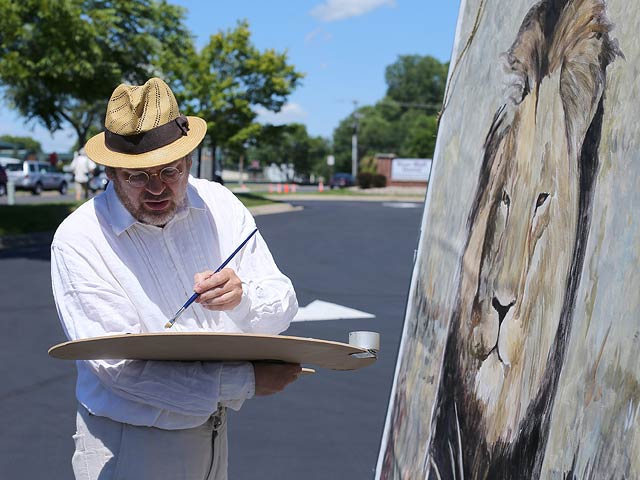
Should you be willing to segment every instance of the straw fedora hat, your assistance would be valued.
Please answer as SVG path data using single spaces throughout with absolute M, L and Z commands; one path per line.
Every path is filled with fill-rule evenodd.
M 168 85 L 160 78 L 151 78 L 143 86 L 120 85 L 115 89 L 108 103 L 105 119 L 105 131 L 88 140 L 85 146 L 86 154 L 96 163 L 110 167 L 139 168 L 148 168 L 169 163 L 186 156 L 198 146 L 206 134 L 207 124 L 202 118 L 180 115 L 178 105 L 174 95 Z

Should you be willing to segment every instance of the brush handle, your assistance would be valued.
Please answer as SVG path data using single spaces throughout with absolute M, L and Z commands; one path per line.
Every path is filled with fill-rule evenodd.
M 194 292 L 192 296 L 186 301 L 182 308 L 185 309 L 189 307 L 199 296 L 200 294 Z
M 258 230 L 256 227 L 249 235 L 236 249 L 218 268 L 215 272 L 216 273 L 217 273 L 225 267 L 235 256 L 246 244 Z
M 215 271 L 214 273 L 220 272 L 235 256 L 246 244 L 255 234 L 258 230 L 256 227 L 248 236 L 230 255 Z M 194 292 L 192 296 L 188 299 L 178 312 L 174 316 L 174 317 L 165 324 L 165 328 L 171 328 L 180 315 L 199 297 L 199 293 Z

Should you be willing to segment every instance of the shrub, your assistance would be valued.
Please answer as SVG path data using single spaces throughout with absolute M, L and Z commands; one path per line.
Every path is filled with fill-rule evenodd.
M 387 182 L 386 176 L 385 176 L 381 174 L 376 174 L 372 176 L 371 186 L 375 188 L 382 188 L 386 186 L 386 180 Z
M 360 188 L 365 189 L 369 188 L 371 187 L 373 175 L 371 173 L 367 172 L 360 172 L 357 177 L 358 184 Z

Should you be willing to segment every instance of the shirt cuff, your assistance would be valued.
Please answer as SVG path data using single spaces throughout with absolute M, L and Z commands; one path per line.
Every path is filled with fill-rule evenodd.
M 242 282 L 243 291 L 241 301 L 238 306 L 231 310 L 226 312 L 229 317 L 238 325 L 241 326 L 246 323 L 246 319 L 250 312 L 252 304 L 251 299 L 249 295 L 249 286 L 246 282 Z
M 253 397 L 255 393 L 255 377 L 253 364 L 249 362 L 223 362 L 220 381 L 220 403 L 225 406 L 228 406 L 237 411 L 245 400 Z

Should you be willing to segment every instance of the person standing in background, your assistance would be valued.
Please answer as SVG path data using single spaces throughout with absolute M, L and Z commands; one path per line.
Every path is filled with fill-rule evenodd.
M 71 164 L 74 175 L 75 189 L 75 197 L 76 201 L 80 201 L 83 197 L 86 200 L 89 196 L 89 183 L 91 172 L 96 168 L 96 164 L 85 154 L 84 148 L 81 148 L 75 156 Z

